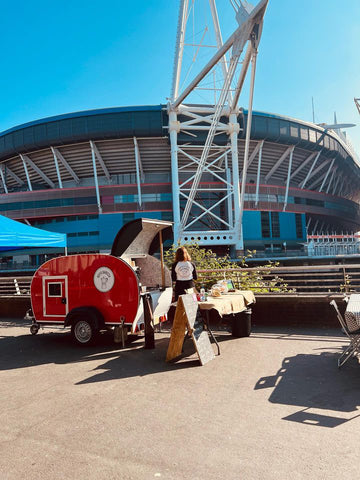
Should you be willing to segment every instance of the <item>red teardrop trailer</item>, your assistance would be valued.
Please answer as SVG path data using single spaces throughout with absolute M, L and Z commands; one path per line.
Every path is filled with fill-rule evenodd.
M 144 330 L 144 308 L 141 300 L 145 294 L 150 302 L 155 324 L 165 320 L 172 300 L 172 285 L 170 270 L 164 265 L 162 251 L 162 241 L 171 236 L 172 224 L 164 221 L 145 219 L 137 219 L 124 225 L 115 238 L 110 255 L 106 254 L 80 254 L 54 258 L 44 263 L 34 274 L 31 285 L 31 294 L 32 314 L 26 316 L 32 319 L 31 333 L 36 334 L 41 326 L 49 326 L 70 327 L 74 341 L 80 345 L 93 344 L 100 330 L 111 329 L 118 333 L 120 328 L 123 340 L 127 333 L 135 334 Z M 160 260 L 152 255 L 160 247 Z

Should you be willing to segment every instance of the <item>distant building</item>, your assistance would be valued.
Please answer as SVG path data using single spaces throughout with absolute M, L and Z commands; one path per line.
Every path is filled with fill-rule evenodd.
M 109 251 L 115 235 L 123 224 L 135 218 L 144 217 L 172 220 L 172 182 L 167 106 L 159 106 L 120 107 L 80 112 L 42 119 L 12 128 L 0 134 L 0 214 L 52 231 L 67 233 L 69 252 Z M 324 127 L 278 115 L 254 112 L 253 116 L 243 219 L 244 249 L 257 250 L 259 255 L 304 255 L 307 236 L 321 232 L 356 232 L 360 230 L 360 172 L 358 159 L 344 136 Z M 220 197 L 205 189 L 219 180 L 209 173 L 202 181 L 197 198 L 197 202 L 213 207 L 220 219 L 223 206 L 215 207 Z M 238 118 L 241 129 L 238 143 L 240 172 L 242 168 L 247 111 L 242 111 Z M 40 261 L 35 251 L 24 251 L 34 265 Z M 214 233 L 209 243 L 216 248 L 217 228 L 216 221 L 212 226 Z M 187 157 L 179 153 L 179 170 L 186 167 Z M 315 246 L 307 245 L 309 253 L 321 248 L 320 243 L 313 238 Z M 221 145 L 229 140 L 224 133 L 215 140 Z M 188 137 L 180 133 L 178 137 L 179 144 L 188 142 Z M 200 217 L 195 228 L 201 231 L 203 223 Z

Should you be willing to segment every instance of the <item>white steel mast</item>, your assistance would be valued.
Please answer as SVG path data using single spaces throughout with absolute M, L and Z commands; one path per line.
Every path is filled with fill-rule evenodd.
M 260 0 L 255 7 L 245 1 L 237 0 L 230 0 L 236 12 L 235 16 L 238 26 L 223 44 L 215 0 L 209 0 L 211 14 L 216 42 L 215 52 L 210 59 L 181 92 L 180 83 L 187 24 L 190 14 L 190 9 L 194 7 L 194 1 L 189 9 L 189 0 L 181 0 L 180 4 L 171 99 L 168 106 L 172 178 L 174 226 L 174 241 L 182 243 L 194 241 L 203 245 L 220 244 L 232 246 L 238 251 L 243 251 L 243 243 L 241 226 L 244 203 L 247 167 L 249 151 L 252 109 L 257 51 L 262 31 L 263 20 L 268 0 Z M 252 66 L 244 157 L 241 183 L 239 174 L 238 137 L 240 130 L 238 118 L 240 112 L 238 102 L 250 63 Z M 217 88 L 214 81 L 214 105 L 197 105 L 184 103 L 208 75 L 219 65 L 224 78 L 221 87 Z M 241 64 L 241 56 L 246 45 L 247 49 Z

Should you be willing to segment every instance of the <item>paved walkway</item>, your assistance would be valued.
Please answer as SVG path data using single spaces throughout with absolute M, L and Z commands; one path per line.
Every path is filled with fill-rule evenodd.
M 202 368 L 193 354 L 173 365 L 164 362 L 169 337 L 168 333 L 156 334 L 156 350 L 143 350 L 143 339 L 138 339 L 126 350 L 113 345 L 111 337 L 104 335 L 96 348 L 73 347 L 68 332 L 44 331 L 33 337 L 23 322 L 1 321 L 0 326 L 0 378 L 1 384 L 0 441 L 0 480 L 74 480 L 149 479 L 156 478 L 176 480 L 329 479 L 358 479 L 360 415 L 360 367 L 354 359 L 339 371 L 335 361 L 347 339 L 338 330 L 323 329 L 257 328 L 249 338 L 234 339 L 226 332 L 221 332 L 221 355 Z

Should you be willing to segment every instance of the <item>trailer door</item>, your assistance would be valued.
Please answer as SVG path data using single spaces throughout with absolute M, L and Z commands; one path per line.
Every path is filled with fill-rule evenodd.
M 44 316 L 49 317 L 61 317 L 59 321 L 67 315 L 68 311 L 68 285 L 67 276 L 49 276 L 47 277 L 43 277 L 43 312 Z

